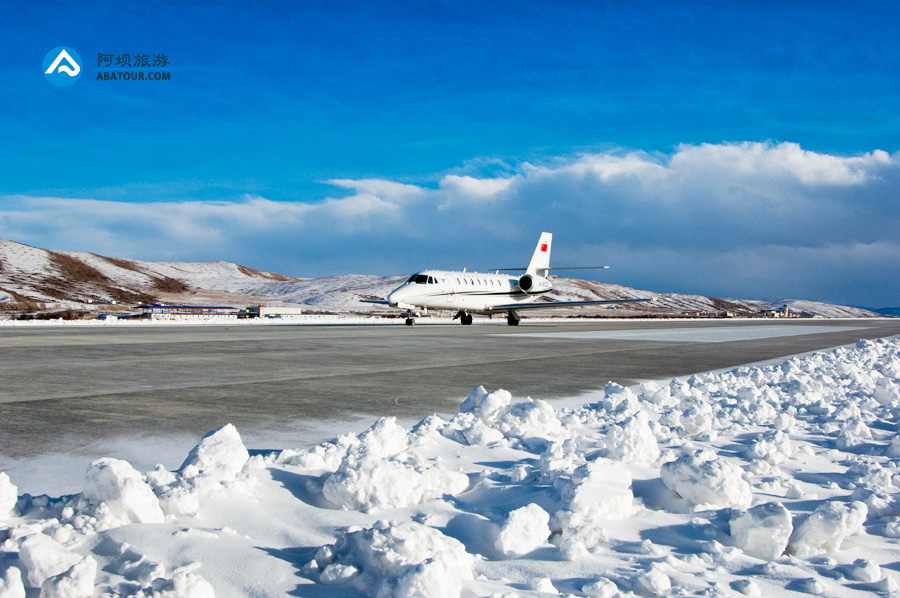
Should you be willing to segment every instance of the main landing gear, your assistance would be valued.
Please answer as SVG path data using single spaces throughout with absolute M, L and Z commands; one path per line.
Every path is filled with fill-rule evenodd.
M 473 321 L 473 315 L 463 311 L 459 311 L 454 315 L 452 319 L 459 319 L 462 325 L 472 325 Z M 521 320 L 521 318 L 516 311 L 511 310 L 507 312 L 507 324 L 510 326 L 518 326 Z M 412 310 L 407 310 L 405 322 L 405 326 L 415 326 L 415 318 Z
M 459 319 L 462 325 L 471 325 L 473 321 L 473 316 L 470 314 L 459 310 L 453 317 L 453 319 Z M 507 324 L 511 326 L 518 326 L 522 318 L 516 312 L 511 310 L 507 312 Z
M 461 311 L 452 317 L 455 319 L 459 318 L 461 325 L 471 325 L 473 321 L 473 316 L 470 314 Z

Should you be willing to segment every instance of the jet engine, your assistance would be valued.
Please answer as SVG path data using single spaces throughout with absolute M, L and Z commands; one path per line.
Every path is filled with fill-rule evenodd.
M 518 285 L 521 290 L 527 293 L 536 293 L 545 291 L 551 288 L 551 283 L 546 278 L 532 274 L 526 273 L 519 278 Z

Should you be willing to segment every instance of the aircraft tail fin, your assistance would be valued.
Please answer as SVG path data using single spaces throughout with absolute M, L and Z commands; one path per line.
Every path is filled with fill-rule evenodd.
M 549 263 L 552 238 L 552 233 L 544 232 L 541 235 L 525 273 L 534 274 L 543 277 L 547 276 L 550 268 Z

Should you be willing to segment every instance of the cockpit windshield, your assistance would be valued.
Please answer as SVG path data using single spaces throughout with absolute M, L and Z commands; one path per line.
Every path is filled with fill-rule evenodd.
M 414 274 L 407 280 L 406 284 L 435 284 L 435 279 L 429 276 L 421 274 Z

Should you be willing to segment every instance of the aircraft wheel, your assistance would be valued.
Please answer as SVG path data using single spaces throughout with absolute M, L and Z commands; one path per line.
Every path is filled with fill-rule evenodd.
M 464 325 L 471 325 L 473 321 L 473 316 L 470 314 L 462 314 L 460 318 L 461 324 Z
M 407 326 L 411 326 L 415 325 L 415 320 L 412 318 L 407 318 L 405 321 L 405 325 Z

